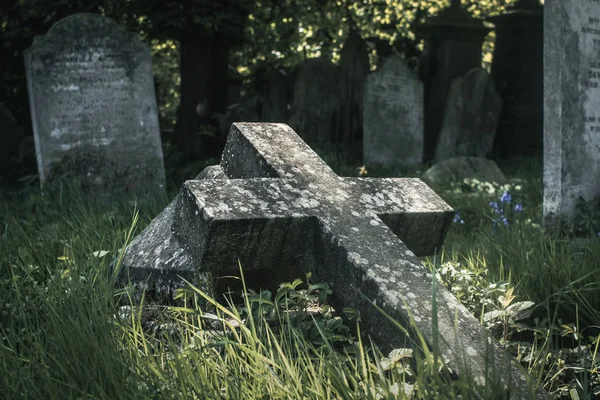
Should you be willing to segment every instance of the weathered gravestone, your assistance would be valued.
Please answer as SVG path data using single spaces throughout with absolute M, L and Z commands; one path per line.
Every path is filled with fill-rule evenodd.
M 337 89 L 339 75 L 334 65 L 325 58 L 309 59 L 299 72 L 294 87 L 291 115 L 289 125 L 293 127 L 303 139 L 312 142 L 331 142 L 335 127 L 337 110 L 339 101 Z
M 410 167 L 419 165 L 422 161 L 424 136 L 423 129 L 423 84 L 417 79 L 416 75 L 401 59 L 397 54 L 392 54 L 382 65 L 378 70 L 368 76 L 365 84 L 363 104 L 363 163 L 367 165 L 396 166 Z
M 591 0 L 547 0 L 544 7 L 544 204 L 544 216 L 547 223 L 553 225 L 557 219 L 572 221 L 576 213 L 576 205 L 579 198 L 589 201 L 600 198 L 600 2 Z
M 502 104 L 502 100 L 496 92 L 491 77 L 485 69 L 477 68 L 468 72 L 465 76 L 455 79 L 450 86 L 439 138 L 435 151 L 435 161 L 439 162 L 443 160 L 459 156 L 486 157 L 492 150 Z
M 103 16 L 91 14 L 75 14 L 56 23 L 46 35 L 35 38 L 32 46 L 24 53 L 39 174 L 42 186 L 54 176 L 66 173 L 102 193 L 109 192 L 126 196 L 165 195 L 165 178 L 150 53 L 149 48 L 135 36 Z
M 440 354 L 457 370 L 460 358 L 475 380 L 483 384 L 494 371 L 502 376 L 514 399 L 526 398 L 526 378 L 513 360 L 505 355 L 491 340 L 477 320 L 444 288 L 438 288 L 436 302 L 432 298 L 432 277 L 416 255 L 432 254 L 441 244 L 454 214 L 452 209 L 419 179 L 378 178 L 339 178 L 286 124 L 238 123 L 232 126 L 220 165 L 206 172 L 205 178 L 224 176 L 230 179 L 193 180 L 185 182 L 179 195 L 171 204 L 128 249 L 124 262 L 125 270 L 139 279 L 155 279 L 152 274 L 165 279 L 162 284 L 177 274 L 192 280 L 203 274 L 229 275 L 238 271 L 238 259 L 245 271 L 263 271 L 264 275 L 284 276 L 286 271 L 311 272 L 316 280 L 329 282 L 334 292 L 334 307 L 352 306 L 360 310 L 363 331 L 371 335 L 384 351 L 403 346 L 406 339 L 394 324 L 374 308 L 375 304 L 396 320 L 408 327 L 411 319 L 430 345 L 439 337 Z M 437 307 L 437 323 L 432 323 L 432 313 Z

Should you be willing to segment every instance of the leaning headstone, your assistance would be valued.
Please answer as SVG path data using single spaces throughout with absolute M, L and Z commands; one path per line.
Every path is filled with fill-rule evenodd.
M 61 175 L 66 175 L 82 183 L 94 192 L 130 197 L 153 195 L 165 196 L 165 177 L 150 52 L 147 45 L 111 20 L 96 14 L 75 14 L 55 23 L 45 36 L 36 37 L 31 47 L 24 53 L 39 174 L 42 186 Z
M 364 125 L 363 140 L 363 164 L 370 165 L 412 167 L 420 165 L 423 155 L 423 85 L 417 78 L 415 73 L 402 61 L 398 55 L 393 54 L 382 65 L 378 70 L 368 76 L 364 89 L 363 116 Z
M 487 71 L 482 68 L 477 68 L 468 72 L 465 76 L 455 79 L 450 86 L 444 117 L 435 153 L 435 161 L 439 162 L 445 159 L 461 156 L 486 157 L 492 150 L 502 104 L 502 100 L 495 90 L 493 82 Z
M 554 225 L 559 219 L 571 223 L 576 214 L 576 206 L 580 198 L 586 201 L 600 199 L 600 2 L 587 0 L 547 0 L 544 7 L 544 203 L 544 219 L 548 225 Z
M 344 44 L 340 56 L 340 62 L 339 66 L 340 70 L 339 90 L 340 98 L 339 110 L 337 117 L 336 131 L 334 141 L 338 143 L 347 145 L 362 144 L 363 116 L 363 101 L 365 80 L 370 69 L 367 45 L 358 32 L 351 30 Z
M 295 82 L 290 120 L 289 125 L 293 127 L 303 139 L 312 142 L 322 142 L 329 143 L 334 133 L 337 109 L 339 100 L 337 90 L 338 79 L 339 75 L 334 65 L 326 59 L 321 58 L 308 60 L 300 71 Z
M 412 323 L 431 347 L 438 342 L 440 356 L 456 371 L 466 371 L 481 385 L 489 384 L 492 375 L 500 377 L 507 392 L 503 398 L 520 399 L 529 398 L 527 378 L 515 361 L 497 346 L 474 317 L 447 289 L 440 287 L 435 291 L 437 301 L 432 298 L 432 276 L 416 256 L 431 254 L 441 245 L 454 214 L 452 209 L 419 179 L 379 178 L 343 178 L 336 175 L 286 124 L 239 123 L 232 125 L 220 165 L 228 179 L 188 180 L 169 210 L 170 222 L 160 216 L 164 236 L 143 232 L 139 243 L 145 245 L 144 254 L 164 253 L 164 246 L 173 245 L 168 254 L 177 254 L 177 262 L 168 257 L 157 264 L 147 257 L 144 262 L 136 262 L 136 251 L 127 250 L 124 269 L 145 280 L 166 270 L 171 276 L 179 274 L 190 279 L 201 273 L 220 275 L 237 274 L 240 262 L 245 272 L 263 272 L 259 275 L 281 277 L 294 273 L 313 273 L 313 279 L 328 282 L 334 291 L 333 305 L 337 310 L 350 305 L 360 312 L 363 331 L 372 337 L 383 351 L 404 347 L 406 339 L 395 324 L 373 306 L 379 307 L 390 317 L 407 327 Z

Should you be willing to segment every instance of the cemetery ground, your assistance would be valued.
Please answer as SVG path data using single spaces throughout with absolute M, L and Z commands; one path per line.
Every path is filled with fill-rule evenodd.
M 42 197 L 35 182 L 25 189 L 0 192 L 0 393 L 6 398 L 178 399 L 191 398 L 263 399 L 278 398 L 326 398 L 357 399 L 396 398 L 483 399 L 504 398 L 494 387 L 480 388 L 464 372 L 457 375 L 443 367 L 437 354 L 419 346 L 420 337 L 412 337 L 417 349 L 398 349 L 382 355 L 368 338 L 360 336 L 361 319 L 352 309 L 332 310 L 328 305 L 329 285 L 301 275 L 298 281 L 283 284 L 273 293 L 244 286 L 244 296 L 234 294 L 218 302 L 193 286 L 179 292 L 177 300 L 169 305 L 148 291 L 139 299 L 115 284 L 114 268 L 119 268 L 121 249 L 157 215 L 166 204 L 153 202 L 101 204 L 68 187 Z M 600 215 L 585 211 L 574 230 L 567 227 L 559 236 L 541 230 L 542 188 L 540 167 L 528 160 L 506 165 L 509 184 L 505 185 L 471 180 L 434 189 L 458 212 L 443 247 L 436 256 L 422 258 L 433 273 L 432 296 L 440 284 L 446 285 L 517 359 L 536 381 L 559 399 L 587 399 L 600 397 Z M 322 157 L 341 176 L 356 176 L 367 172 L 326 154 Z M 402 176 L 402 171 L 368 171 L 368 176 Z M 171 183 L 171 198 L 177 193 L 177 184 Z

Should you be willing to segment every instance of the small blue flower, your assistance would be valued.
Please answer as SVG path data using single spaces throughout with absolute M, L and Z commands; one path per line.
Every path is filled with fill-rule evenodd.
M 455 211 L 455 218 L 454 216 L 453 222 L 463 224 L 465 223 L 463 219 L 460 217 L 459 213 Z
M 492 209 L 497 210 L 499 209 L 499 206 L 497 202 L 490 202 L 489 205 Z
M 512 199 L 512 197 L 509 193 L 505 191 L 501 197 L 501 199 L 500 199 L 502 203 L 510 203 Z
M 521 212 L 523 209 L 522 205 L 518 204 L 516 204 L 514 208 L 514 211 L 517 212 Z
M 499 221 L 503 223 L 506 226 L 510 225 L 509 224 L 509 220 L 508 222 L 507 216 L 506 218 L 503 214 L 500 219 L 499 217 Z

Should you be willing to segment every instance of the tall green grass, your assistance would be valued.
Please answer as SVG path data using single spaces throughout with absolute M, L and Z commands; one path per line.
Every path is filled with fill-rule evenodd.
M 464 373 L 458 379 L 443 369 L 430 349 L 399 349 L 391 354 L 381 354 L 371 342 L 349 332 L 360 331 L 360 323 L 351 319 L 339 320 L 321 302 L 317 311 L 303 303 L 289 303 L 289 298 L 311 300 L 309 288 L 285 286 L 279 294 L 257 293 L 246 287 L 243 304 L 218 302 L 192 286 L 182 293 L 180 307 L 168 307 L 146 300 L 136 303 L 115 287 L 110 267 L 131 235 L 131 226 L 138 216 L 137 233 L 165 206 L 160 203 L 100 203 L 68 188 L 43 197 L 35 187 L 0 194 L 0 395 L 6 398 L 176 399 L 195 398 L 358 398 L 493 398 L 502 392 L 479 387 Z M 515 200 L 524 206 L 523 212 L 512 216 L 511 225 L 492 230 L 491 220 L 495 217 L 489 206 L 505 189 L 474 182 L 440 189 L 440 195 L 459 211 L 464 224 L 454 223 L 439 257 L 424 258 L 426 265 L 440 273 L 440 279 L 492 330 L 545 388 L 565 398 L 590 398 L 599 387 L 597 350 L 600 302 L 598 295 L 600 244 L 595 238 L 584 244 L 546 234 L 538 226 L 541 216 L 541 186 L 536 174 L 514 177 L 509 188 Z M 528 300 L 535 304 L 531 315 L 521 321 L 509 307 Z M 356 176 L 357 168 L 332 160 L 336 171 Z M 485 314 L 495 310 L 495 318 L 486 320 Z M 326 287 L 312 287 L 318 293 Z

